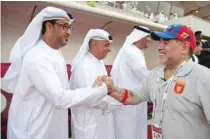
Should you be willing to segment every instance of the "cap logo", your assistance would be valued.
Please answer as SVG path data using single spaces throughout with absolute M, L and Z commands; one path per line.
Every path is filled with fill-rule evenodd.
M 189 36 L 186 32 L 182 32 L 182 34 L 180 36 L 185 39 Z

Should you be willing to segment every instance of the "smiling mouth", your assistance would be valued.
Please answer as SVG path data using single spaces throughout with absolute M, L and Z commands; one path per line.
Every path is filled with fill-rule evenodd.
M 161 56 L 165 55 L 166 54 L 160 53 L 158 54 Z
M 69 38 L 68 37 L 64 37 L 65 41 L 67 42 Z

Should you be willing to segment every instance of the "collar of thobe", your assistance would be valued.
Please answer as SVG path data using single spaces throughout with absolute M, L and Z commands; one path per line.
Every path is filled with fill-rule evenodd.
M 51 53 L 56 56 L 62 57 L 63 59 L 63 56 L 60 50 L 61 49 L 55 49 L 51 47 L 42 39 L 41 38 L 39 42 L 38 43 L 40 44 L 37 44 L 43 46 L 47 53 Z
M 83 42 L 82 46 L 81 46 L 79 51 L 74 59 L 72 63 L 71 71 L 72 73 L 78 63 L 80 63 L 80 62 L 88 51 L 89 49 L 89 42 L 91 39 L 98 40 L 107 40 L 111 42 L 112 42 L 112 37 L 109 33 L 104 30 L 100 29 L 90 29 L 87 34 Z
M 87 51 L 87 55 L 91 60 L 100 72 L 100 73 L 104 73 L 102 74 L 107 75 L 107 72 L 105 68 L 104 61 L 102 60 L 97 59 L 95 56 L 88 52 Z
M 132 44 L 133 48 L 137 51 L 140 51 L 143 56 L 144 56 L 144 54 L 143 50 L 139 49 L 138 47 L 133 44 L 133 46 Z
M 90 57 L 92 57 L 90 58 L 96 62 L 100 62 L 102 61 L 98 59 L 89 52 L 87 52 L 87 55 Z
M 42 23 L 47 20 L 58 19 L 69 19 L 70 22 L 73 22 L 73 17 L 69 18 L 68 14 L 63 10 L 58 8 L 51 7 L 47 7 L 37 14 L 28 26 L 26 30 L 22 36 L 17 40 L 11 51 L 10 56 L 10 60 L 11 64 L 7 72 L 4 77 L 4 80 L 8 86 L 8 87 L 10 90 L 10 92 L 14 92 L 15 87 L 17 82 L 18 77 L 20 73 L 22 66 L 23 59 L 26 53 L 31 49 L 32 49 L 35 44 L 40 40 L 41 36 Z

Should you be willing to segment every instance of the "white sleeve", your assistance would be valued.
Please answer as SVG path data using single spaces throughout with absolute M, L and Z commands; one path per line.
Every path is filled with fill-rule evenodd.
M 97 76 L 100 76 L 95 74 L 97 73 L 95 71 L 94 73 L 94 68 L 91 68 L 91 65 L 86 66 L 82 63 L 76 67 L 73 74 L 72 75 L 70 81 L 70 85 L 75 87 L 76 88 L 91 87 L 93 84 Z M 90 107 L 93 107 L 101 109 L 107 111 L 111 111 L 121 107 L 123 104 L 118 101 L 115 99 L 107 95 L 107 96 L 104 97 L 99 101 L 95 103 L 96 102 L 92 102 L 88 103 Z
M 93 107 L 101 109 L 107 112 L 110 112 L 120 108 L 124 105 L 123 104 L 117 100 L 109 96 L 106 96 L 97 103 L 91 103 L 93 104 L 89 106 L 92 107 Z
M 61 109 L 65 109 L 80 105 L 85 105 L 90 102 L 95 103 L 107 95 L 107 88 L 108 87 L 104 86 L 97 88 L 86 88 L 74 90 L 67 90 L 63 88 L 62 87 L 61 82 L 52 65 L 52 64 L 49 59 L 46 58 L 34 63 L 31 63 L 31 65 L 28 65 L 27 69 L 28 73 L 27 73 L 30 80 L 37 90 L 44 96 L 46 100 L 57 108 Z

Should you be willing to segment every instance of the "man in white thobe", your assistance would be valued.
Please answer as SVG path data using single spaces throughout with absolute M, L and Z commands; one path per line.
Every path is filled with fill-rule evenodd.
M 133 89 L 141 86 L 143 80 L 149 73 L 146 64 L 143 51 L 141 50 L 147 48 L 151 40 L 149 36 L 150 31 L 147 28 L 135 26 L 131 34 L 127 36 L 126 40 L 119 52 L 115 60 L 111 71 L 111 75 L 115 84 L 121 88 Z M 116 139 L 147 139 L 147 101 L 135 106 L 128 105 L 121 108 L 113 112 L 115 124 Z
M 68 90 L 68 82 L 66 65 L 63 57 L 59 49 L 67 44 L 71 31 L 73 18 L 71 15 L 60 9 L 52 7 L 47 7 L 40 12 L 32 21 L 27 28 L 23 36 L 19 38 L 12 49 L 10 57 L 11 64 L 4 78 L 11 92 L 14 93 L 9 110 L 8 127 L 7 135 L 8 139 L 68 139 L 68 108 L 80 105 L 86 105 L 90 103 L 95 103 L 107 95 L 107 87 L 105 86 L 95 88 L 87 88 L 75 90 Z
M 158 23 L 162 23 L 165 22 L 165 15 L 163 11 L 161 11 L 158 16 Z
M 76 89 L 84 87 L 88 87 L 92 86 L 95 78 L 102 75 L 107 75 L 107 70 L 106 72 L 105 66 L 102 59 L 104 59 L 110 50 L 110 43 L 112 42 L 112 38 L 109 33 L 101 29 L 91 29 L 87 34 L 81 47 L 75 59 L 72 64 L 72 69 L 71 67 L 72 74 L 70 80 L 70 85 L 71 89 Z M 72 134 L 73 139 L 114 139 L 114 131 L 113 118 L 112 111 L 122 106 L 122 104 L 111 97 L 106 95 L 101 101 L 97 103 L 93 103 L 89 105 L 75 107 L 71 109 L 72 121 Z

